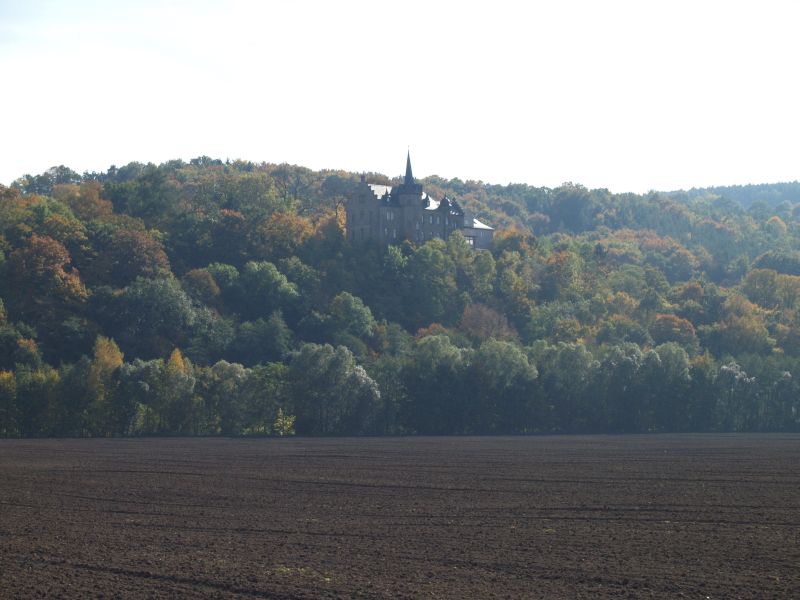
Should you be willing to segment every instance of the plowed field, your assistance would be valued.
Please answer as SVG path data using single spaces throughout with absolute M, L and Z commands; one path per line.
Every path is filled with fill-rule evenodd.
M 231 440 L 227 439 L 0 440 L 0 593 L 1 597 L 136 598 L 204 597 L 209 598 L 438 598 L 800 598 L 800 435 L 689 435 L 677 436 Z

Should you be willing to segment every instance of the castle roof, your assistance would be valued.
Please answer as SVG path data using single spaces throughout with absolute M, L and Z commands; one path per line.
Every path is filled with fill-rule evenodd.
M 377 184 L 368 184 L 371 189 L 373 193 L 377 198 L 381 199 L 387 196 L 391 195 L 392 186 L 383 185 Z
M 406 171 L 404 181 L 404 185 L 413 185 L 415 182 L 413 176 L 411 164 L 410 159 L 410 149 L 407 155 L 407 160 Z
M 483 223 L 474 217 L 470 219 L 466 219 L 464 226 L 465 228 L 469 228 L 489 230 L 495 229 Z M 471 223 L 468 222 L 471 221 Z

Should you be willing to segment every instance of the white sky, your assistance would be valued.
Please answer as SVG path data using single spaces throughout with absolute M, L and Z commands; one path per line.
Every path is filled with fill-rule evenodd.
M 62 163 L 79 172 L 139 161 L 159 163 L 173 158 L 214 157 L 402 174 L 409 145 L 416 176 L 437 175 L 497 183 L 519 182 L 551 187 L 569 181 L 619 192 L 797 180 L 800 176 L 800 34 L 800 4 L 788 1 L 620 0 L 485 1 L 337 1 L 63 0 L 0 0 L 0 184 Z

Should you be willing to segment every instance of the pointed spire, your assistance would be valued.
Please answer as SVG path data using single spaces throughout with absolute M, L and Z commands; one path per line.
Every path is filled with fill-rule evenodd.
M 404 180 L 404 184 L 408 185 L 414 183 L 410 158 L 410 150 L 408 151 L 407 160 L 406 171 Z

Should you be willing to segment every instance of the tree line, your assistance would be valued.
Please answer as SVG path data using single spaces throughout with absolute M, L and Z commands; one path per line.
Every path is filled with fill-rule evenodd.
M 792 430 L 800 429 L 800 330 L 796 318 L 800 300 L 800 205 L 793 200 L 795 186 L 757 187 L 759 198 L 747 204 L 714 193 L 616 194 L 569 184 L 553 189 L 429 178 L 422 182 L 433 195 L 447 193 L 500 229 L 490 252 L 474 252 L 459 234 L 417 246 L 409 242 L 387 248 L 347 242 L 341 204 L 359 178 L 354 173 L 201 158 L 185 163 L 139 164 L 79 175 L 62 166 L 0 188 L 0 436 L 418 434 Z M 369 181 L 393 183 L 381 174 L 368 174 Z

